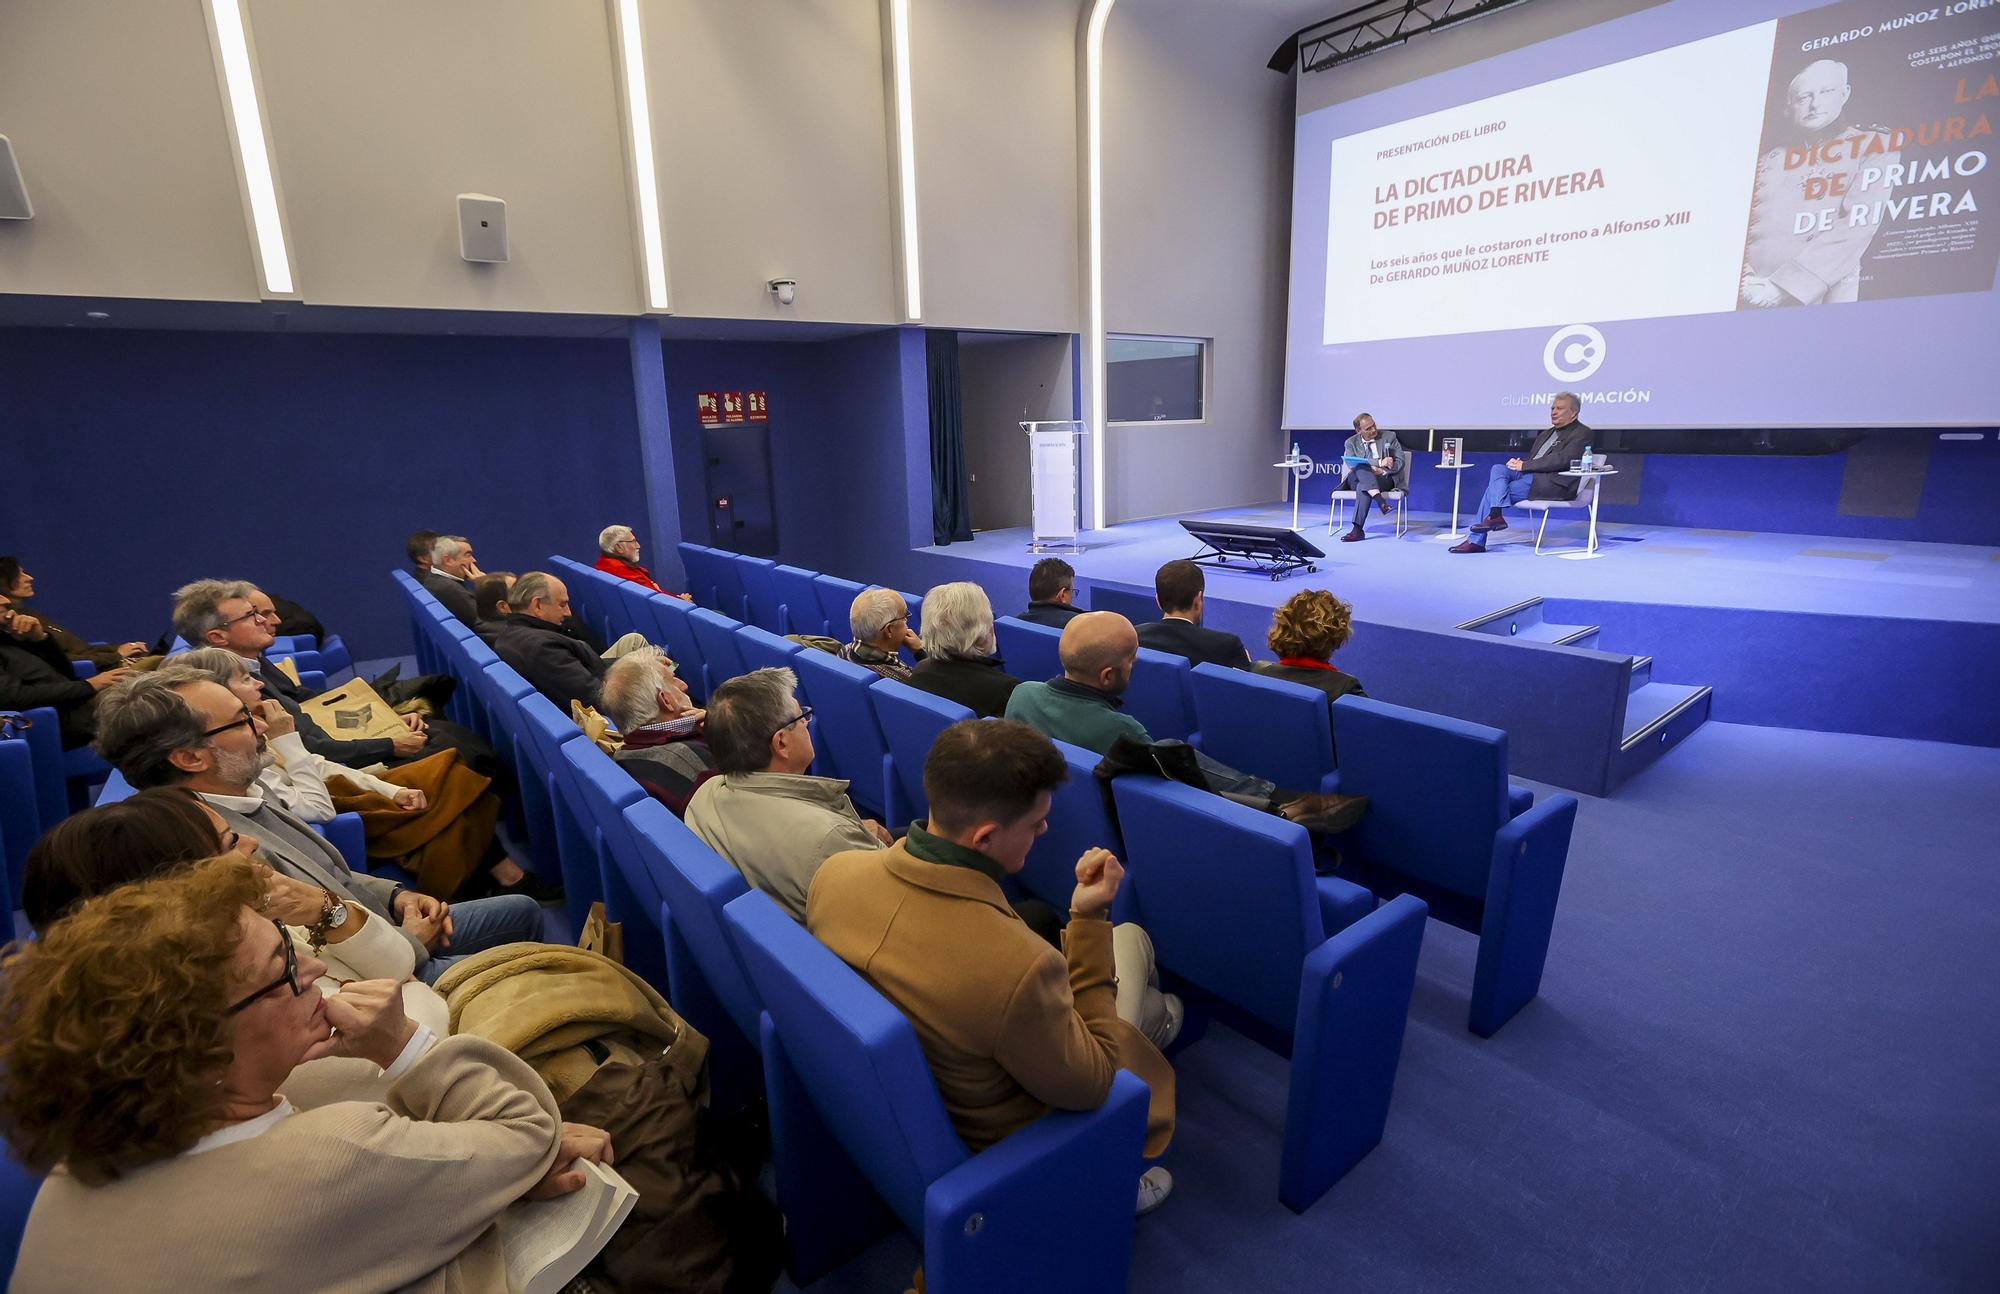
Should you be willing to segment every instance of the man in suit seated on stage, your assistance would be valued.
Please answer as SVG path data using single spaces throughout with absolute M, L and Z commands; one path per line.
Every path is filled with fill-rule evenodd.
M 1050 557 L 1041 559 L 1031 568 L 1028 584 L 1030 604 L 1017 618 L 1033 623 L 1061 630 L 1082 611 L 1074 605 L 1074 568 L 1062 559 Z
M 1156 600 L 1163 614 L 1162 620 L 1137 627 L 1138 646 L 1184 657 L 1194 664 L 1208 663 L 1225 667 L 1247 669 L 1252 665 L 1244 643 L 1234 634 L 1202 627 L 1205 596 L 1205 578 L 1199 565 L 1188 559 L 1178 559 L 1161 566 L 1155 576 Z
M 1579 420 L 1580 397 L 1571 391 L 1556 394 L 1550 406 L 1550 429 L 1541 436 L 1530 458 L 1512 458 L 1492 468 L 1488 485 L 1480 505 L 1486 512 L 1485 518 L 1471 526 L 1469 538 L 1448 550 L 1454 553 L 1485 553 L 1488 534 L 1508 527 L 1502 508 L 1530 499 L 1570 500 L 1577 497 L 1580 480 L 1559 476 L 1583 455 L 1592 431 Z
M 1343 456 L 1370 459 L 1369 466 L 1356 466 L 1346 473 L 1343 487 L 1355 491 L 1357 497 L 1355 516 L 1350 530 L 1342 536 L 1342 542 L 1354 542 L 1365 538 L 1364 526 L 1371 504 L 1387 510 L 1387 503 L 1382 497 L 1382 491 L 1396 489 L 1407 464 L 1404 450 L 1393 431 L 1381 431 L 1370 413 L 1362 412 L 1353 419 L 1355 434 L 1349 437 L 1343 448 Z

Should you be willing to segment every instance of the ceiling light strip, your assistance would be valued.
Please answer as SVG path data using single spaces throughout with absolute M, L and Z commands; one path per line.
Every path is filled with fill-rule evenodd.
M 661 312 L 669 311 L 668 275 L 643 42 L 637 0 L 614 0 L 614 11 L 623 86 L 629 158 L 642 251 L 646 298 L 649 310 Z
M 1085 42 L 1087 266 L 1088 319 L 1085 352 L 1090 394 L 1087 426 L 1092 471 L 1091 494 L 1091 528 L 1105 527 L 1105 332 L 1103 290 L 1103 242 L 1101 120 L 1103 40 L 1105 28 L 1116 0 L 1095 0 L 1088 19 Z
M 922 318 L 916 173 L 917 167 L 914 140 L 909 0 L 890 0 L 894 91 L 897 132 L 901 243 L 903 264 L 904 312 L 907 322 Z
M 210 0 L 209 6 L 231 133 L 247 199 L 265 296 L 289 297 L 296 292 L 259 92 L 240 0 Z

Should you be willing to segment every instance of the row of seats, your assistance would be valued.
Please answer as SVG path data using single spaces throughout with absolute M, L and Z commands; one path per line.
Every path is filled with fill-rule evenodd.
M 891 1214 L 923 1239 L 932 1280 L 954 1269 L 974 1284 L 1002 1252 L 1014 1277 L 1048 1262 L 1050 1236 L 1075 1233 L 1060 1253 L 1098 1255 L 1092 1266 L 1122 1282 L 1144 1093 L 1121 1090 L 1100 1111 L 1048 1120 L 986 1155 L 968 1158 L 945 1118 L 913 1034 L 900 1015 L 711 851 L 406 576 L 400 575 L 427 668 L 456 674 L 481 710 L 465 717 L 518 760 L 532 815 L 578 909 L 600 895 L 626 930 L 627 959 L 714 1040 L 717 1092 L 741 1097 L 760 1065 L 772 1120 L 780 1199 L 793 1223 L 796 1278 L 810 1280 L 871 1240 Z M 1074 774 L 1051 813 L 1050 831 L 1021 878 L 1025 890 L 1067 905 L 1069 862 L 1087 845 L 1110 844 L 1129 862 L 1120 918 L 1144 917 L 1165 970 L 1249 1020 L 1293 1060 L 1279 1195 L 1302 1209 L 1381 1139 L 1428 905 L 1406 886 L 1385 905 L 1361 884 L 1314 875 L 1311 843 L 1301 827 L 1156 779 L 1120 779 L 1108 805 L 1091 773 L 1095 756 L 1065 747 Z M 968 711 L 762 629 L 561 561 L 580 614 L 611 634 L 649 623 L 673 652 L 672 624 L 712 626 L 696 643 L 706 689 L 740 668 L 790 664 L 815 711 L 818 745 L 868 808 L 921 811 L 921 761 L 936 733 Z M 1504 851 L 1524 874 L 1559 873 L 1575 801 L 1562 795 L 1487 844 L 1486 855 Z M 1528 903 L 1491 917 L 1496 967 L 1530 959 L 1538 982 Z M 1041 1171 L 1104 1188 L 1072 1195 L 1062 1218 L 1042 1217 Z M 1523 975 L 1487 986 L 1485 939 L 1475 1002 L 1532 989 Z M 987 1219 L 975 1246 L 959 1224 L 977 1212 Z M 994 1230 L 992 1210 L 1002 1205 L 1023 1230 Z M 1071 1264 L 1046 1275 L 1053 1288 L 1073 1283 Z M 1434 718 L 1382 706 L 1394 723 Z M 1505 772 L 1496 773 L 1497 805 L 1508 808 Z

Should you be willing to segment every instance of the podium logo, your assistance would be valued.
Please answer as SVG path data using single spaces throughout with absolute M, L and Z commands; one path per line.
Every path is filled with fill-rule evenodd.
M 1544 348 L 1543 361 L 1546 372 L 1556 381 L 1580 381 L 1593 376 L 1603 364 L 1606 348 L 1605 339 L 1599 330 L 1587 324 L 1571 324 L 1558 329 L 1549 339 Z

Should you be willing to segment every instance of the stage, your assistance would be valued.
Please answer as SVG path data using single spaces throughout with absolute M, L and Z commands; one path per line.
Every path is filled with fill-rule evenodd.
M 1541 557 L 1533 553 L 1534 528 L 1516 511 L 1483 556 L 1450 554 L 1444 515 L 1413 513 L 1402 537 L 1378 515 L 1371 516 L 1367 540 L 1349 545 L 1328 534 L 1324 509 L 1309 518 L 1302 509 L 1299 533 L 1327 553 L 1315 573 L 1301 573 L 1273 582 L 1260 575 L 1209 571 L 1209 598 L 1273 607 L 1301 587 L 1326 587 L 1353 604 L 1358 621 L 1446 628 L 1535 597 L 1725 608 L 2000 623 L 2000 548 L 1600 523 L 1600 559 L 1582 562 L 1561 560 L 1552 553 L 1579 550 L 1585 536 L 1582 513 L 1559 512 L 1552 518 Z M 1173 518 L 1128 523 L 1079 536 L 1080 555 L 1067 558 L 1084 579 L 1149 587 L 1156 567 L 1200 548 Z M 979 532 L 970 543 L 919 551 L 1027 568 L 1037 560 L 1025 528 Z M 1289 527 L 1291 508 L 1272 505 L 1191 514 L 1198 519 Z
M 1299 530 L 1326 553 L 1315 570 L 1273 580 L 1258 572 L 1208 569 L 1206 623 L 1237 634 L 1262 659 L 1271 609 L 1300 588 L 1326 587 L 1353 604 L 1354 639 L 1334 658 L 1377 698 L 1506 730 L 1514 772 L 1587 793 L 1605 795 L 1669 752 L 1706 720 L 2000 746 L 2000 579 L 2000 547 L 1601 523 L 1599 560 L 1569 562 L 1554 554 L 1582 547 L 1584 517 L 1559 512 L 1537 557 L 1532 526 L 1517 523 L 1492 538 L 1487 555 L 1452 554 L 1444 515 L 1415 512 L 1401 537 L 1378 514 L 1365 541 L 1348 545 L 1328 533 L 1323 505 Z M 1073 556 L 1081 605 L 1152 618 L 1152 574 L 1165 561 L 1196 555 L 1202 546 L 1172 519 L 1154 519 L 1084 533 Z M 878 578 L 915 592 L 955 578 L 980 582 L 1002 616 L 1025 606 L 1026 571 L 1038 559 L 1023 528 L 978 533 L 970 542 L 916 549 Z M 1200 519 L 1285 527 L 1289 504 L 1201 512 Z

